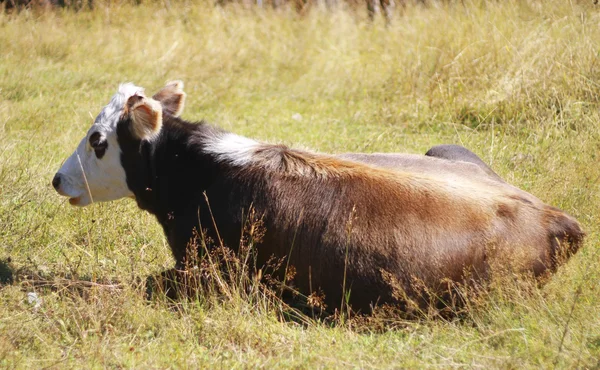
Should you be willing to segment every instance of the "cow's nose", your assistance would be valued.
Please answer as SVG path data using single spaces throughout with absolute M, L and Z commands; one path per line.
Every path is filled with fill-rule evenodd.
M 58 190 L 59 186 L 60 186 L 61 180 L 60 174 L 57 173 L 54 177 L 52 181 L 52 184 L 55 189 Z

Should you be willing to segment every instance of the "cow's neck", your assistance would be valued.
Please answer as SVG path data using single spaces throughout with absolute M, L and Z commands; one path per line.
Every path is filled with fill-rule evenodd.
M 214 161 L 200 151 L 197 146 L 190 143 L 190 138 L 197 135 L 202 135 L 202 131 L 215 130 L 209 126 L 202 124 L 193 124 L 174 118 L 164 120 L 163 126 L 160 136 L 151 142 L 134 140 L 126 127 L 119 128 L 119 142 L 122 153 L 121 161 L 126 173 L 128 187 L 134 193 L 138 206 L 156 215 L 160 218 L 165 214 L 192 202 L 208 185 L 213 178 L 216 170 Z

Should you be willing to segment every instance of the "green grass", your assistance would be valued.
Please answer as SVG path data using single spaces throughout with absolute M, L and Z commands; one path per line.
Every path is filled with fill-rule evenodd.
M 406 367 L 599 368 L 600 362 L 600 128 L 600 9 L 590 1 L 534 0 L 483 1 L 469 0 L 446 5 L 406 6 L 388 28 L 381 19 L 369 24 L 364 9 L 323 12 L 316 7 L 304 17 L 292 12 L 172 3 L 170 8 L 151 3 L 140 7 L 98 1 L 95 11 L 26 11 L 16 14 L 0 14 L 0 258 L 11 258 L 11 268 L 24 268 L 71 280 L 99 281 L 82 293 L 64 287 L 56 290 L 30 286 L 25 280 L 0 287 L 0 368 L 56 368 L 337 367 Z M 176 310 L 161 299 L 150 304 L 132 282 L 174 265 L 159 225 L 129 200 L 72 209 L 50 186 L 51 177 L 76 146 L 103 105 L 107 103 L 120 82 L 132 81 L 153 92 L 170 79 L 183 79 L 188 96 L 184 117 L 193 121 L 204 118 L 242 135 L 328 152 L 365 151 L 423 153 L 435 143 L 459 143 L 475 151 L 505 179 L 575 216 L 589 233 L 584 247 L 540 289 L 518 281 L 499 284 L 461 320 L 393 321 L 382 331 L 378 325 L 348 321 L 332 325 L 314 321 L 304 325 L 280 320 L 271 305 L 239 298 L 183 302 Z M 28 291 L 37 291 L 43 302 L 37 309 L 26 300 Z M 116 288 L 105 285 L 111 281 L 124 282 Z

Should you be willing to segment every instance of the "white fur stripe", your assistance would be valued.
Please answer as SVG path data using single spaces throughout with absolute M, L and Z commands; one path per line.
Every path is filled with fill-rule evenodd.
M 213 138 L 205 143 L 204 150 L 216 156 L 217 160 L 227 162 L 233 165 L 242 166 L 249 164 L 254 159 L 253 157 L 257 148 L 262 145 L 254 140 L 231 133 L 228 133 L 218 137 Z

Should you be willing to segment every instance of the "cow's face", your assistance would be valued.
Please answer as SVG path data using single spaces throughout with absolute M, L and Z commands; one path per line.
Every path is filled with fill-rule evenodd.
M 121 163 L 121 150 L 118 143 L 117 130 L 119 123 L 129 125 L 129 129 L 134 139 L 151 141 L 158 135 L 162 127 L 163 113 L 178 116 L 183 109 L 185 94 L 182 89 L 183 85 L 179 80 L 168 84 L 151 98 L 145 96 L 144 89 L 131 84 L 120 85 L 117 93 L 99 114 L 73 154 L 69 157 L 53 178 L 52 184 L 59 194 L 69 197 L 70 205 L 85 206 L 93 202 L 113 200 L 134 195 L 127 185 L 125 171 Z

